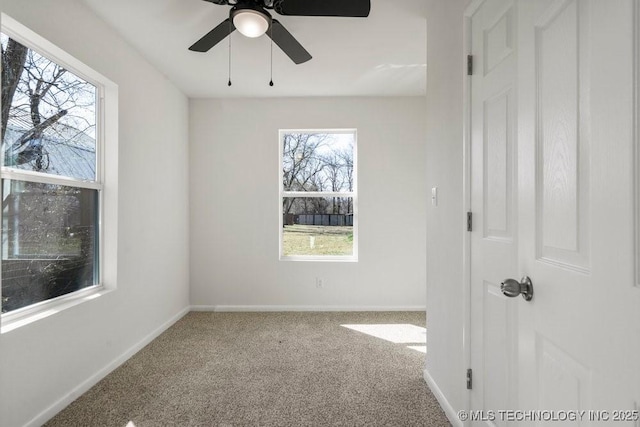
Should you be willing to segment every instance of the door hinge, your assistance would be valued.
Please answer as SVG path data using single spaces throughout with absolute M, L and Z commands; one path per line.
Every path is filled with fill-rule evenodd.
M 467 231 L 470 232 L 472 231 L 472 212 L 467 212 Z
M 469 390 L 473 389 L 472 388 L 472 369 L 467 369 L 466 374 L 466 388 Z
M 467 75 L 471 76 L 472 74 L 473 76 L 473 56 L 471 55 L 467 55 Z

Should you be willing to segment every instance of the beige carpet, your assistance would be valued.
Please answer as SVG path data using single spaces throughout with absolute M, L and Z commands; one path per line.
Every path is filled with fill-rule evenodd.
M 48 422 L 47 426 L 143 427 L 148 426 L 446 426 L 450 424 L 422 378 L 425 354 L 408 346 L 420 346 L 413 336 L 425 326 L 424 313 L 197 313 L 190 313 Z M 403 337 L 388 339 L 396 328 Z M 363 333 L 340 325 L 353 325 Z

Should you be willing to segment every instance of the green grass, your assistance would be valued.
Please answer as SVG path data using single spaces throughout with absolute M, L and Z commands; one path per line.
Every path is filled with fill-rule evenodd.
M 283 231 L 283 256 L 308 255 L 328 255 L 349 256 L 353 254 L 353 227 L 347 226 L 321 226 L 299 225 L 286 225 Z

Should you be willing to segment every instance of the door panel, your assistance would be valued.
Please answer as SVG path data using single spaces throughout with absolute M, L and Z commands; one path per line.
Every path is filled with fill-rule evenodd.
M 587 83 L 581 80 L 578 70 L 586 70 L 579 62 L 585 57 L 579 51 L 586 53 L 588 48 L 586 37 L 579 37 L 578 14 L 586 15 L 587 3 L 570 0 L 554 4 L 544 13 L 541 22 L 535 24 L 535 40 L 537 99 L 537 181 L 536 209 L 538 221 L 536 240 L 538 258 L 557 265 L 589 272 L 589 209 L 580 209 L 588 206 L 589 184 L 588 121 L 579 122 L 579 117 L 588 117 Z M 588 21 L 588 16 L 583 16 L 582 21 Z
M 550 410 L 584 409 L 589 407 L 591 384 L 590 377 L 591 373 L 586 367 L 542 336 L 537 336 L 537 370 L 540 387 L 538 391 L 538 407 Z
M 484 47 L 484 63 L 483 70 L 485 77 L 500 64 L 514 52 L 514 40 L 513 36 L 514 32 L 513 9 L 509 7 L 499 11 L 497 17 L 492 17 L 495 23 L 483 31 L 484 35 L 483 45 Z
M 484 148 L 484 176 L 483 185 L 485 198 L 483 202 L 485 223 L 483 229 L 485 238 L 513 240 L 513 226 L 512 222 L 513 210 L 513 149 L 512 145 L 513 139 L 509 136 L 513 133 L 510 117 L 510 108 L 513 104 L 513 90 L 509 89 L 486 101 L 484 107 Z

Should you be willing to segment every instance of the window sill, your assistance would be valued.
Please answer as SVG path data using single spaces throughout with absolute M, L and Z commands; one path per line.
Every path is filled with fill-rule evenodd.
M 279 261 L 292 261 L 315 262 L 320 262 L 357 263 L 358 261 L 357 256 L 308 256 L 301 255 L 297 256 L 281 256 Z
M 108 289 L 101 285 L 97 285 L 49 300 L 45 301 L 7 313 L 0 315 L 0 334 L 4 334 L 12 331 L 70 308 L 90 300 L 95 299 L 112 291 L 112 289 Z

